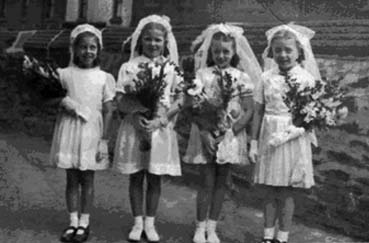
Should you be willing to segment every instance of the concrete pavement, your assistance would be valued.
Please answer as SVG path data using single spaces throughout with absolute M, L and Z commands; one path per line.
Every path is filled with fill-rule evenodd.
M 19 133 L 2 133 L 0 137 L 0 242 L 29 243 L 46 243 L 59 242 L 58 238 L 61 232 L 68 224 L 68 217 L 65 207 L 64 191 L 65 187 L 65 172 L 48 164 L 48 155 L 50 143 L 41 138 L 32 137 Z M 124 243 L 132 221 L 130 210 L 128 194 L 128 178 L 113 171 L 104 171 L 96 174 L 95 185 L 95 207 L 91 215 L 91 232 L 89 242 L 94 243 Z M 157 220 L 157 227 L 162 238 L 161 242 L 174 243 L 190 243 L 194 227 L 195 211 L 195 196 L 196 176 L 188 175 L 179 178 L 164 178 L 162 188 L 162 195 Z M 234 196 L 229 195 L 225 202 L 218 229 L 223 243 L 249 243 L 258 242 L 262 233 L 262 213 L 256 205 L 260 205 L 258 198 L 248 198 L 250 190 L 241 188 Z M 304 223 L 304 220 L 297 220 L 291 233 L 290 242 L 302 243 L 329 242 L 359 242 L 349 237 Z

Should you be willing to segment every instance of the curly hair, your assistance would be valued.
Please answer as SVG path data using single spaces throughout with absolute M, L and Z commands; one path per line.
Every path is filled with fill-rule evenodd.
M 232 41 L 233 44 L 234 54 L 230 62 L 230 65 L 233 67 L 237 67 L 240 61 L 240 59 L 236 52 L 236 45 L 234 37 L 231 36 L 219 31 L 219 32 L 214 33 L 213 38 L 212 36 L 212 41 L 216 40 L 217 41 L 221 41 L 228 42 Z M 208 51 L 207 62 L 207 66 L 214 66 L 215 64 L 211 51 L 211 49 L 210 47 Z

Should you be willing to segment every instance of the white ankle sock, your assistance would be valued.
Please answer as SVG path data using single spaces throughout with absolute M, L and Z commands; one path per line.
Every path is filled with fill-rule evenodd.
M 78 212 L 76 211 L 74 212 L 72 212 L 68 215 L 70 215 L 70 226 L 77 227 L 78 227 L 78 223 L 79 221 L 78 216 Z
M 134 217 L 134 226 L 138 227 L 143 228 L 143 216 L 138 216 Z
M 205 234 L 206 228 L 206 221 L 198 221 L 196 227 L 193 239 L 193 243 L 204 243 L 208 242 L 206 240 Z
M 155 217 L 146 217 L 145 219 L 145 223 L 144 227 L 147 238 L 149 242 L 158 242 L 160 239 L 160 237 L 154 225 L 154 223 Z
M 275 228 L 273 227 L 269 228 L 264 228 L 264 239 L 268 239 L 272 240 L 274 237 L 275 232 Z
M 136 241 L 140 241 L 143 229 L 143 216 L 136 216 L 134 219 L 134 224 L 128 236 L 129 239 L 132 240 Z
M 220 240 L 216 232 L 217 221 L 208 219 L 210 220 L 207 221 L 207 242 L 210 243 L 220 243 Z
M 281 242 L 287 242 L 288 240 L 289 232 L 283 231 L 278 231 L 277 236 L 277 240 L 279 240 Z
M 81 214 L 81 216 L 79 222 L 79 226 L 86 227 L 89 225 L 89 220 L 90 214 Z
M 145 218 L 145 225 L 149 227 L 154 226 L 155 217 L 151 217 L 147 216 Z

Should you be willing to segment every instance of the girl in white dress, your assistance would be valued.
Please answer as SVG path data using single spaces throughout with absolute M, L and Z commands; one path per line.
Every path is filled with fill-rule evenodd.
M 262 76 L 262 82 L 258 85 L 254 95 L 255 103 L 255 111 L 253 123 L 250 157 L 251 161 L 256 162 L 254 179 L 255 183 L 260 184 L 265 194 L 264 213 L 264 234 L 263 243 L 287 242 L 294 209 L 294 200 L 293 195 L 295 188 L 309 188 L 314 185 L 311 144 L 316 140 L 313 131 L 302 131 L 300 136 L 277 147 L 271 146 L 269 142 L 273 133 L 280 132 L 293 127 L 291 115 L 288 108 L 283 100 L 287 87 L 286 78 L 287 76 L 304 86 L 314 86 L 315 80 L 321 78 L 310 45 L 310 39 L 315 35 L 313 31 L 304 27 L 291 24 L 276 27 L 266 32 L 268 44 L 263 56 L 265 71 Z M 279 224 L 279 230 L 275 240 L 275 225 L 278 218 Z
M 109 165 L 107 143 L 107 134 L 112 117 L 112 101 L 115 95 L 115 82 L 112 75 L 99 69 L 99 53 L 102 47 L 102 41 L 101 32 L 91 25 L 85 24 L 76 27 L 71 33 L 71 59 L 69 67 L 58 69 L 59 78 L 63 86 L 67 91 L 67 95 L 61 102 L 62 110 L 57 119 L 51 149 L 51 162 L 60 168 L 66 169 L 67 184 L 66 189 L 66 198 L 68 211 L 70 215 L 70 226 L 63 231 L 61 242 L 82 242 L 88 239 L 89 231 L 89 214 L 93 203 L 94 179 L 94 171 L 107 169 Z M 77 215 L 80 210 L 80 219 Z
M 181 176 L 181 171 L 179 153 L 176 134 L 174 130 L 175 115 L 180 109 L 181 98 L 177 94 L 183 80 L 176 72 L 171 65 L 164 69 L 166 85 L 163 96 L 158 105 L 166 111 L 159 117 L 155 117 L 149 121 L 143 114 L 146 109 L 137 98 L 126 93 L 126 86 L 137 78 L 137 74 L 140 70 L 139 66 L 143 63 L 153 64 L 171 61 L 178 64 L 178 58 L 177 47 L 168 18 L 164 16 L 151 15 L 140 20 L 139 24 L 129 40 L 131 44 L 131 53 L 129 61 L 123 64 L 120 69 L 117 84 L 117 95 L 118 109 L 125 114 L 119 129 L 115 150 L 114 164 L 122 174 L 129 174 L 129 192 L 132 211 L 134 218 L 134 224 L 128 236 L 129 240 L 140 241 L 143 231 L 150 242 L 157 242 L 161 239 L 154 226 L 154 221 L 159 201 L 161 190 L 161 175 Z M 144 194 L 143 189 L 145 177 L 147 181 L 146 202 L 146 216 L 144 219 L 143 202 Z M 142 134 L 149 131 L 148 145 L 144 146 Z
M 184 161 L 191 164 L 199 164 L 200 175 L 202 182 L 198 189 L 197 200 L 197 227 L 192 241 L 196 243 L 216 243 L 220 242 L 215 230 L 220 213 L 226 189 L 226 183 L 232 164 L 247 164 L 247 141 L 245 128 L 251 118 L 253 110 L 253 102 L 252 97 L 254 86 L 261 74 L 261 69 L 243 33 L 243 28 L 230 25 L 219 24 L 208 27 L 193 43 L 194 48 L 199 47 L 195 55 L 196 82 L 203 86 L 205 95 L 204 102 L 215 103 L 221 101 L 221 86 L 219 82 L 221 75 L 226 83 L 224 78 L 228 73 L 231 77 L 230 84 L 232 88 L 231 98 L 225 110 L 224 116 L 232 121 L 230 126 L 221 133 L 214 133 L 214 123 L 215 117 L 210 112 L 205 115 L 201 110 L 199 115 L 194 114 L 191 118 L 192 124 L 188 145 Z M 215 130 L 219 128 L 215 123 Z

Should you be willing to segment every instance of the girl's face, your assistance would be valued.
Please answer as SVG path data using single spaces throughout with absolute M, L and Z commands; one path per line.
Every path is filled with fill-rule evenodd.
M 75 53 L 74 53 L 78 59 L 79 63 L 80 66 L 84 68 L 90 68 L 94 66 L 94 62 L 97 57 L 98 53 L 98 47 L 97 38 L 93 36 L 86 36 L 81 39 L 81 40 L 75 47 Z
M 292 68 L 297 64 L 297 60 L 299 56 L 299 53 L 296 41 L 294 38 L 277 38 L 272 41 L 272 45 L 271 46 L 274 60 L 278 65 L 281 70 L 288 70 Z
M 142 53 L 149 58 L 154 58 L 163 55 L 164 51 L 165 43 L 165 33 L 161 30 L 157 28 L 152 28 L 145 30 L 142 34 L 141 42 L 142 46 Z
M 235 53 L 234 49 L 234 45 L 233 41 L 216 40 L 212 40 L 211 49 L 211 56 L 212 54 L 213 61 L 217 66 L 221 68 L 225 68 L 229 67 L 232 59 Z

